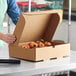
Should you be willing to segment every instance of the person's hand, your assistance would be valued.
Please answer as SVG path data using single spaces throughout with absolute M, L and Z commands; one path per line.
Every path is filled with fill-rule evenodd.
M 10 43 L 8 44 L 13 43 L 14 43 L 16 39 L 14 35 L 12 34 L 2 34 L 2 35 L 1 39 L 7 43 Z

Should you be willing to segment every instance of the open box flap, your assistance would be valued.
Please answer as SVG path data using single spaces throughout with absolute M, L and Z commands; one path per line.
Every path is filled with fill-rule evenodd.
M 27 13 L 22 13 L 17 24 L 15 29 L 14 34 L 15 35 L 17 39 L 15 43 L 14 44 L 18 45 L 18 43 L 26 42 L 35 41 L 40 40 L 38 39 L 43 39 L 49 41 L 51 41 L 53 37 L 57 27 L 60 21 L 60 17 L 61 18 L 59 13 L 60 13 L 62 11 L 61 9 L 60 12 L 58 11 L 60 10 L 50 10 L 48 11 L 42 11 Z

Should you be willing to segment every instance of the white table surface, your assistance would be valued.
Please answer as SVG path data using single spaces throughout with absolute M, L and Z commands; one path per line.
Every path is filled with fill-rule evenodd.
M 35 62 L 37 63 L 33 62 L 25 61 L 21 61 L 21 64 L 20 65 L 16 65 L 4 64 L 0 64 L 0 76 L 9 76 L 7 75 L 12 76 L 22 76 L 20 75 L 25 76 L 27 76 L 40 74 L 45 73 L 50 73 L 64 71 L 76 69 L 76 52 L 75 51 L 71 51 L 71 56 L 66 58 L 54 60 L 41 62 Z M 8 58 L 9 58 L 8 53 L 8 49 L 6 46 L 4 49 L 0 49 L 1 54 L 0 52 L 0 58 L 5 58 L 3 57 Z

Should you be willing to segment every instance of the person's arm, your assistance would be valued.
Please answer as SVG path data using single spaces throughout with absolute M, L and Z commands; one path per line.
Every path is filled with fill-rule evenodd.
M 7 43 L 13 43 L 16 39 L 14 35 L 10 34 L 4 34 L 0 32 L 0 40 L 2 40 L 6 42 Z
M 21 11 L 20 11 L 16 2 L 16 0 L 7 0 L 8 7 L 7 12 L 9 16 L 12 20 L 15 25 L 16 25 L 17 22 L 19 18 Z
M 7 12 L 10 17 L 15 25 L 16 25 L 16 24 L 18 20 L 20 15 L 20 11 L 17 5 L 16 0 L 7 0 L 8 7 Z M 4 34 L 0 32 L 0 40 L 2 40 L 8 43 L 13 43 L 16 39 L 14 35 L 12 34 Z

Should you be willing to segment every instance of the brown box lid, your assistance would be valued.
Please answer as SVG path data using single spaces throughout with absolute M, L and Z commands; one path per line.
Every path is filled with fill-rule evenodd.
M 33 12 L 28 13 L 27 11 L 27 13 L 23 13 L 21 14 L 18 22 L 14 31 L 14 35 L 15 35 L 17 39 L 15 43 L 13 43 L 17 45 L 19 43 L 32 41 L 36 41 L 40 39 L 45 39 L 43 40 L 51 41 L 53 37 L 57 27 L 60 21 L 60 14 L 59 13 L 63 10 L 51 10 L 47 11 L 43 11 Z M 62 13 L 61 14 L 62 16 Z

